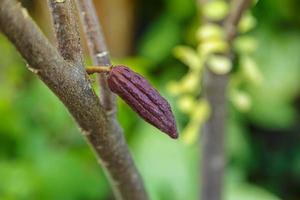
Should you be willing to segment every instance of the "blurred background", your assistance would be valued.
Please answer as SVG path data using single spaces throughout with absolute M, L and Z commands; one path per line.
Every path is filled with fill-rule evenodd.
M 300 200 L 300 55 L 300 4 L 298 0 L 260 0 L 251 10 L 257 25 L 247 35 L 255 40 L 257 46 L 251 57 L 255 62 L 263 80 L 260 85 L 245 81 L 239 86 L 244 96 L 228 103 L 227 129 L 225 138 L 226 156 L 224 199 L 229 200 Z M 155 200 L 189 200 L 198 199 L 199 192 L 200 156 L 201 148 L 197 137 L 189 137 L 188 143 L 184 137 L 194 131 L 185 129 L 191 120 L 190 116 L 184 112 L 177 97 L 173 93 L 169 86 L 172 81 L 181 79 L 188 72 L 188 67 L 175 57 L 174 50 L 179 45 L 187 45 L 194 48 L 196 44 L 195 33 L 199 25 L 199 14 L 195 0 L 99 0 L 94 1 L 103 26 L 107 41 L 114 63 L 125 64 L 146 77 L 170 102 L 175 113 L 179 128 L 183 132 L 178 140 L 172 140 L 142 120 L 126 105 L 120 99 L 118 117 L 124 129 L 129 146 L 151 198 Z M 102 199 L 106 200 L 113 199 L 112 191 L 92 152 L 65 108 L 43 83 L 26 68 L 24 61 L 5 37 L 0 34 L 0 200 L 62 199 L 67 200 L 82 199 L 91 200 Z M 53 41 L 53 35 L 49 25 L 49 15 L 45 1 L 33 0 L 21 1 L 48 37 Z M 87 56 L 86 63 L 91 62 Z M 234 105 L 237 100 L 241 104 Z

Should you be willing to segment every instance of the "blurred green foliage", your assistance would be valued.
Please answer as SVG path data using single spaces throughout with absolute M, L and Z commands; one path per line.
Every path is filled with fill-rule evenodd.
M 255 85 L 245 81 L 240 87 L 251 96 L 252 104 L 249 112 L 241 112 L 229 103 L 229 116 L 227 125 L 226 142 L 227 164 L 225 182 L 225 199 L 232 200 L 275 200 L 280 199 L 295 200 L 300 198 L 300 128 L 299 120 L 300 100 L 300 19 L 298 12 L 300 5 L 298 0 L 260 0 L 252 10 L 257 21 L 257 27 L 247 35 L 256 38 L 258 46 L 253 56 L 263 76 L 263 84 Z M 111 190 L 103 173 L 99 168 L 95 158 L 67 111 L 55 96 L 31 73 L 27 70 L 23 61 L 9 42 L 1 34 L 0 39 L 0 187 L 0 200 L 63 199 L 112 199 Z M 194 36 L 199 23 L 194 0 L 143 0 L 138 3 L 138 28 L 136 53 L 133 57 L 114 61 L 127 64 L 137 71 L 145 75 L 163 94 L 172 103 L 180 130 L 187 124 L 188 118 L 178 110 L 174 98 L 166 92 L 166 85 L 170 80 L 182 77 L 188 70 L 186 66 L 175 59 L 172 53 L 175 46 L 182 44 L 194 45 L 196 40 Z M 145 181 L 152 200 L 168 200 L 197 199 L 199 188 L 198 178 L 199 174 L 199 148 L 197 144 L 187 145 L 180 140 L 173 141 L 139 118 L 120 100 L 118 117 L 124 128 L 127 139 L 137 165 Z

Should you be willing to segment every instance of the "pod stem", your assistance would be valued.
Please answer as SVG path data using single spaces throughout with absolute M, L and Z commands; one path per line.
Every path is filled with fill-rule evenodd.
M 112 67 L 113 66 L 87 66 L 86 69 L 87 74 L 92 75 L 90 74 L 99 73 L 106 73 L 110 72 L 110 71 Z

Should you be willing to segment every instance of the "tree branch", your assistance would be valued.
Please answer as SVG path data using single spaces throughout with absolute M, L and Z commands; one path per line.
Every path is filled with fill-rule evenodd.
M 76 63 L 80 65 L 82 64 L 82 56 L 79 33 L 76 16 L 74 10 L 75 12 L 74 6 L 75 8 L 74 1 L 70 0 L 61 1 L 53 0 L 48 0 L 48 2 L 51 12 L 54 25 L 54 29 L 58 44 L 58 48 L 63 58 L 69 61 Z
M 80 17 L 85 35 L 88 45 L 89 52 L 91 56 L 93 61 L 93 65 L 104 66 L 111 66 L 111 63 L 108 50 L 107 49 L 103 33 L 92 1 L 90 0 L 77 0 L 77 6 L 80 13 Z M 116 99 L 114 94 L 110 90 L 107 83 L 105 74 L 98 74 L 98 78 L 100 87 L 100 96 L 101 102 L 106 111 L 110 112 L 114 115 L 116 111 Z
M 115 194 L 118 199 L 133 200 L 139 200 L 148 199 L 145 195 L 144 188 L 139 175 L 131 157 L 123 135 L 120 132 L 120 128 L 114 120 L 110 122 L 92 88 L 82 63 L 79 68 L 76 61 L 81 59 L 77 51 L 71 50 L 76 56 L 70 53 L 70 57 L 66 55 L 66 58 L 72 58 L 76 64 L 65 61 L 59 54 L 59 53 L 49 42 L 26 12 L 14 0 L 0 0 L 0 29 L 16 47 L 30 66 L 31 71 L 35 72 L 39 77 L 58 97 L 63 102 L 82 130 L 83 134 L 97 155 L 100 161 L 105 168 L 113 187 Z M 67 48 L 72 46 L 76 49 L 79 46 L 73 44 Z M 70 40 L 77 44 L 78 40 Z
M 79 9 L 80 17 L 81 21 L 87 42 L 90 55 L 92 57 L 93 65 L 98 66 L 98 70 L 103 71 L 102 67 L 107 66 L 108 70 L 111 66 L 111 62 L 108 49 L 107 49 L 104 37 L 101 26 L 99 22 L 92 0 L 76 0 L 78 11 Z M 123 131 L 120 127 L 115 115 L 117 110 L 116 103 L 116 99 L 115 95 L 110 90 L 108 86 L 107 79 L 108 73 L 97 73 L 100 89 L 100 97 L 101 103 L 105 110 L 106 114 L 109 118 L 108 124 L 112 127 L 117 127 L 118 134 L 123 135 Z M 142 200 L 144 199 L 148 199 L 142 180 L 138 173 L 136 173 L 140 190 L 133 193 L 131 199 L 137 198 Z M 91 67 L 88 72 L 93 72 L 97 71 L 96 67 Z
M 246 9 L 250 6 L 251 2 L 251 0 L 234 0 L 232 4 L 232 9 L 224 23 L 224 28 L 226 36 L 225 36 L 230 45 L 231 45 L 232 41 L 235 37 L 237 33 L 237 30 L 238 24 L 242 16 Z
M 210 71 L 207 66 L 204 77 L 204 96 L 208 101 L 212 109 L 210 118 L 207 121 L 204 126 L 202 140 L 202 158 L 201 165 L 202 163 L 201 184 L 202 184 L 201 191 L 201 200 L 218 200 L 222 199 L 223 179 L 225 163 L 224 140 L 226 117 L 226 109 L 227 105 L 226 96 L 226 92 L 228 80 L 228 75 L 218 75 Z M 237 32 L 237 25 L 243 13 L 250 4 L 250 0 L 234 0 L 232 3 L 232 9 L 229 15 L 222 24 L 225 32 L 225 37 L 230 46 Z M 200 0 L 199 3 L 205 3 L 212 0 Z M 231 53 L 230 51 L 225 54 L 227 57 L 231 58 Z M 209 22 L 206 18 L 205 22 Z

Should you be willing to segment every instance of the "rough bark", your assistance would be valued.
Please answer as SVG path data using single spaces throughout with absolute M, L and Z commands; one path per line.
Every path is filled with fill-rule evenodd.
M 78 30 L 77 18 L 75 12 L 74 6 L 74 1 L 67 0 L 63 1 L 52 0 L 48 0 L 48 2 L 52 15 L 53 22 L 55 34 L 57 41 L 58 45 L 58 49 L 60 52 L 63 58 L 69 61 L 76 63 L 81 66 L 82 63 L 82 49 L 80 43 L 79 28 Z

